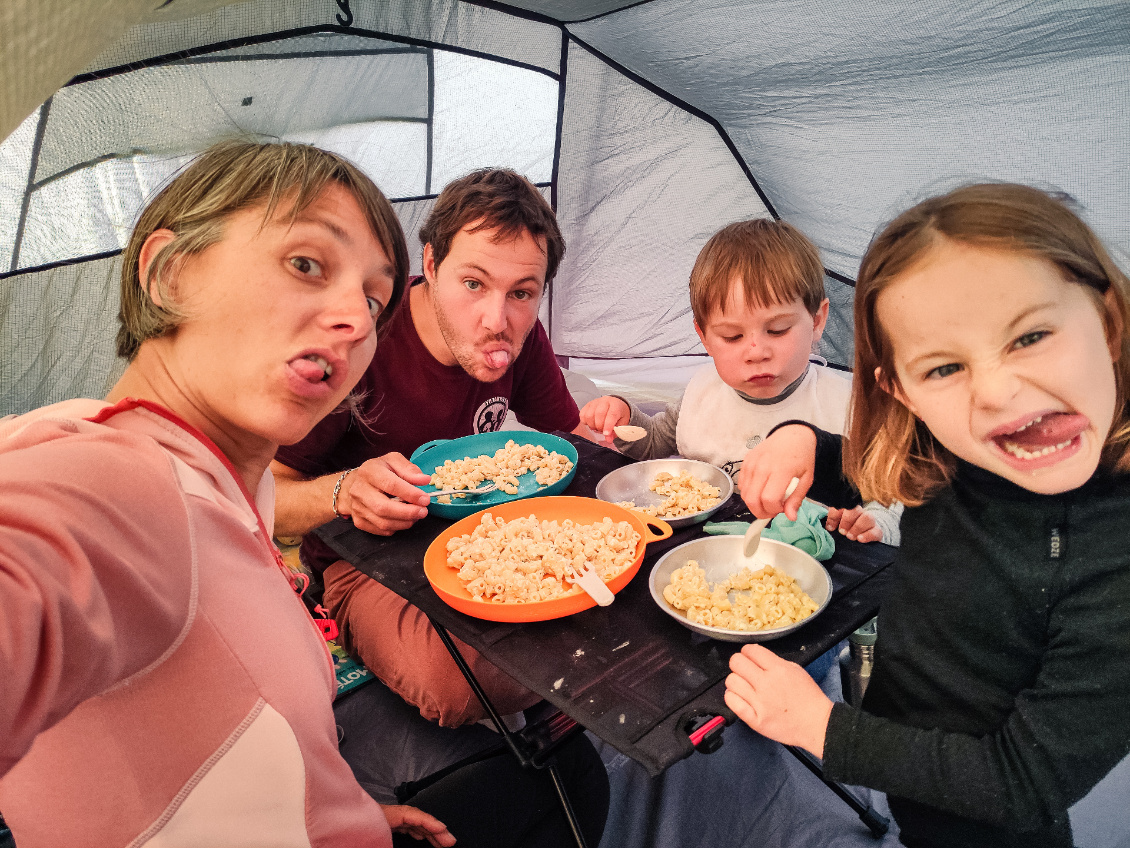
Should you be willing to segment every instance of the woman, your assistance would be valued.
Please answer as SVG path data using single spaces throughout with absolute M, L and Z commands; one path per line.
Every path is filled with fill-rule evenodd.
M 330 704 L 335 690 L 330 657 L 271 541 L 274 487 L 267 469 L 278 445 L 297 441 L 345 398 L 374 354 L 378 333 L 404 292 L 408 267 L 404 237 L 389 203 L 362 173 L 338 157 L 306 146 L 227 143 L 207 151 L 161 192 L 142 215 L 123 257 L 123 289 L 118 350 L 130 364 L 105 401 L 72 400 L 0 422 L 0 596 L 6 613 L 0 631 L 0 806 L 20 848 L 42 845 L 311 845 L 390 846 L 392 830 L 445 847 L 456 839 L 437 818 L 410 806 L 379 806 L 365 794 L 340 756 Z

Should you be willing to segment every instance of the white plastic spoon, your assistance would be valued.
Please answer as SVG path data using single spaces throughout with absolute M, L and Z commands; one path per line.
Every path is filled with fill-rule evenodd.
M 591 563 L 586 562 L 584 568 L 574 573 L 574 581 L 591 597 L 601 606 L 606 606 L 614 602 L 615 596 L 592 566 Z
M 630 425 L 618 425 L 613 428 L 614 435 L 623 441 L 632 442 L 642 439 L 648 434 L 646 428 Z
M 754 555 L 759 545 L 762 532 L 775 517 L 754 520 L 744 535 L 743 550 L 744 556 L 749 558 Z M 799 478 L 793 477 L 785 492 L 785 499 L 792 495 L 799 484 Z

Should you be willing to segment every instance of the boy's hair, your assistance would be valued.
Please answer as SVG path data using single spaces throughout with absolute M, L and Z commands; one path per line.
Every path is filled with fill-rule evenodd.
M 466 226 L 469 233 L 497 228 L 499 241 L 518 238 L 525 231 L 536 239 L 544 237 L 547 262 L 545 284 L 551 283 L 565 252 L 565 245 L 553 209 L 537 189 L 528 179 L 510 169 L 479 169 L 450 183 L 443 189 L 419 232 L 421 244 L 430 244 L 436 268 L 440 265 L 449 253 L 453 239 Z
M 944 239 L 961 244 L 1020 254 L 1050 262 L 1067 280 L 1087 287 L 1102 317 L 1108 340 L 1121 331 L 1121 353 L 1115 364 L 1117 399 L 1115 418 L 1103 452 L 1103 463 L 1121 471 L 1130 470 L 1130 413 L 1126 403 L 1130 377 L 1130 297 L 1130 282 L 1092 231 L 1069 206 L 1066 197 L 1024 185 L 999 183 L 970 185 L 924 201 L 895 218 L 872 240 L 861 262 L 855 293 L 855 358 L 851 414 L 844 449 L 844 470 L 866 499 L 918 505 L 953 477 L 957 460 L 908 409 L 880 385 L 875 374 L 877 367 L 890 388 L 899 387 L 891 342 L 879 320 L 876 307 L 881 293 L 899 276 L 914 268 Z M 1104 299 L 1105 292 L 1113 290 L 1120 315 L 1111 315 Z
M 817 247 L 796 228 L 786 222 L 768 219 L 755 219 L 730 224 L 713 235 L 699 253 L 690 276 L 690 298 L 693 317 L 701 330 L 711 315 L 724 309 L 731 295 L 731 285 L 739 277 L 747 304 L 763 307 L 801 300 L 810 314 L 815 315 L 825 298 L 824 273 Z
M 118 355 L 132 361 L 144 341 L 165 335 L 185 319 L 171 290 L 169 276 L 181 258 L 198 254 L 222 239 L 224 222 L 230 215 L 256 205 L 265 205 L 263 224 L 269 221 L 280 204 L 292 204 L 287 214 L 291 222 L 331 184 L 337 183 L 353 196 L 366 216 L 372 232 L 394 266 L 392 298 L 377 320 L 378 331 L 391 319 L 406 287 L 409 262 L 403 230 L 388 200 L 365 174 L 341 157 L 308 145 L 227 141 L 210 147 L 169 183 L 143 210 L 123 255 L 120 322 L 117 340 Z M 148 270 L 148 282 L 162 303 L 159 307 L 142 282 L 139 261 L 142 246 L 151 234 L 162 229 L 171 230 L 176 236 L 156 254 Z

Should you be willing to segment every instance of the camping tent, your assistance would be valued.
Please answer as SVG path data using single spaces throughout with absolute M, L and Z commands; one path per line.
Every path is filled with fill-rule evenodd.
M 1123 3 L 1002 0 L 960 4 L 895 0 L 649 0 L 521 0 L 511 3 L 452 0 L 174 0 L 30 3 L 4 3 L 0 149 L 0 415 L 75 395 L 101 395 L 118 370 L 111 343 L 116 322 L 118 257 L 139 207 L 194 151 L 231 134 L 312 141 L 359 162 L 395 202 L 411 241 L 436 192 L 452 177 L 485 164 L 513 166 L 541 186 L 556 208 L 569 249 L 542 315 L 557 352 L 583 372 L 632 374 L 639 379 L 703 360 L 691 322 L 685 283 L 695 255 L 711 233 L 734 219 L 771 215 L 793 222 L 821 248 L 834 310 L 822 352 L 833 362 L 850 364 L 852 278 L 874 227 L 925 192 L 975 178 L 1010 179 L 1055 186 L 1078 199 L 1099 231 L 1116 246 L 1130 244 L 1130 221 L 1120 212 L 1130 182 L 1127 101 L 1130 66 L 1130 8 Z
M 821 248 L 834 310 L 822 350 L 834 363 L 850 363 L 852 278 L 875 226 L 924 194 L 963 181 L 1004 178 L 1055 187 L 1074 196 L 1100 234 L 1116 249 L 1130 246 L 1130 221 L 1122 210 L 1130 185 L 1130 6 L 1116 0 L 916 0 L 514 0 L 508 3 L 455 0 L 8 0 L 0 5 L 0 370 L 0 416 L 71 396 L 101 396 L 122 365 L 114 357 L 120 251 L 143 202 L 192 154 L 219 138 L 235 135 L 312 141 L 354 159 L 393 199 L 411 240 L 438 189 L 453 177 L 480 165 L 512 166 L 540 185 L 557 210 L 569 249 L 542 314 L 556 350 L 575 368 L 608 381 L 637 382 L 703 362 L 692 328 L 685 282 L 696 254 L 710 234 L 731 220 L 778 215 L 802 228 Z M 724 770 L 696 758 L 631 794 L 658 816 L 609 830 L 616 845 L 714 844 L 704 818 L 761 844 L 766 833 L 798 832 L 790 813 L 814 808 L 806 796 L 785 808 L 793 783 L 766 783 L 763 775 L 783 771 L 762 756 L 759 773 L 744 768 L 741 754 Z M 1125 809 L 1113 824 L 1108 811 L 1125 797 L 1127 763 L 1089 799 L 1091 824 L 1079 844 L 1127 847 Z M 745 827 L 756 787 L 771 796 L 760 827 Z M 846 836 L 803 832 L 812 844 L 861 844 Z M 718 817 L 703 797 L 733 798 L 736 808 Z M 702 816 L 667 815 L 688 797 Z M 636 779 L 612 762 L 617 787 Z M 719 779 L 730 781 L 735 795 L 717 792 Z

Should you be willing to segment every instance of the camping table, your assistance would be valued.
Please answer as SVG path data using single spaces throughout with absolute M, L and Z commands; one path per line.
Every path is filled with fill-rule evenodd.
M 742 645 L 709 639 L 684 627 L 658 608 L 649 592 L 648 574 L 660 554 L 703 533 L 700 524 L 676 530 L 670 539 L 649 544 L 639 573 L 608 607 L 596 607 L 565 618 L 533 623 L 499 623 L 474 618 L 452 609 L 436 595 L 421 568 L 428 545 L 451 522 L 430 516 L 388 538 L 359 531 L 348 520 L 338 519 L 318 529 L 319 536 L 344 559 L 420 608 L 431 620 L 459 663 L 460 659 L 445 631 L 449 631 L 482 653 L 486 658 L 590 731 L 645 766 L 653 776 L 695 751 L 688 734 L 710 718 L 723 715 L 728 723 L 735 719 L 722 700 L 730 655 Z M 837 536 L 835 554 L 826 564 L 835 590 L 827 609 L 809 624 L 765 645 L 786 659 L 807 665 L 876 614 L 895 549 L 880 543 L 859 544 Z M 633 461 L 614 451 L 569 434 L 559 434 L 576 445 L 580 459 L 574 479 L 563 494 L 592 497 L 602 476 Z M 886 824 L 841 787 L 826 781 L 879 835 Z M 735 495 L 711 520 L 729 520 L 746 511 L 744 505 Z M 708 751 L 721 742 L 719 726 L 697 749 Z M 820 771 L 802 751 L 790 749 L 821 778 Z

